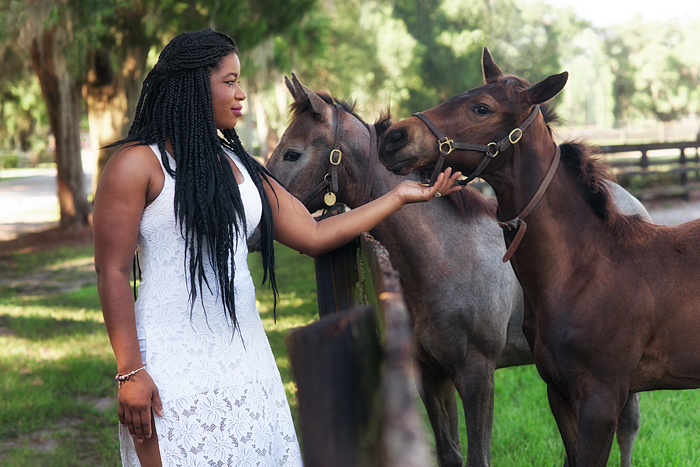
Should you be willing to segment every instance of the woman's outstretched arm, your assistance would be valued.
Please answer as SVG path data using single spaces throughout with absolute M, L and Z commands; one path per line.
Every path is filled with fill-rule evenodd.
M 281 243 L 311 256 L 316 256 L 333 250 L 351 241 L 365 231 L 369 231 L 383 220 L 407 204 L 430 201 L 438 191 L 443 195 L 448 195 L 462 188 L 454 185 L 461 173 L 453 173 L 449 167 L 438 178 L 433 187 L 427 187 L 413 181 L 404 181 L 383 196 L 348 212 L 319 221 L 315 220 L 300 201 L 294 197 L 275 181 L 271 179 L 271 186 L 266 187 L 273 213 L 275 226 L 275 239 Z

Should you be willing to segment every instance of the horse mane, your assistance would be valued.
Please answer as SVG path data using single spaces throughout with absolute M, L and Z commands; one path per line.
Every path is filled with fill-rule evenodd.
M 364 123 L 364 120 L 355 112 L 356 102 L 350 102 L 336 98 L 325 92 L 315 92 L 323 101 L 332 106 L 336 105 L 340 105 L 343 110 L 352 115 L 360 121 Z M 292 121 L 297 118 L 305 112 L 311 111 L 315 120 L 321 119 L 322 116 L 313 111 L 310 100 L 306 99 L 301 100 L 297 99 L 290 106 L 289 111 L 291 115 Z
M 562 162 L 576 183 L 577 188 L 587 204 L 591 207 L 597 217 L 603 219 L 608 234 L 622 239 L 626 239 L 626 243 L 634 243 L 639 240 L 640 223 L 647 223 L 639 215 L 627 216 L 619 212 L 613 202 L 609 186 L 604 181 L 615 182 L 615 178 L 609 167 L 602 159 L 600 149 L 589 145 L 581 141 L 570 141 L 560 144 Z M 509 99 L 515 100 L 517 93 L 532 86 L 527 80 L 513 75 L 503 75 L 488 81 L 497 83 L 503 86 Z M 553 133 L 552 124 L 561 120 L 556 111 L 556 105 L 549 101 L 539 105 L 550 135 Z
M 378 140 L 392 124 L 392 120 L 391 113 L 389 108 L 385 109 L 387 110 L 382 110 L 378 119 L 374 124 Z
M 577 188 L 587 204 L 591 207 L 596 216 L 603 220 L 608 235 L 623 239 L 627 245 L 639 243 L 642 239 L 640 226 L 648 223 L 638 215 L 625 215 L 618 211 L 613 202 L 610 188 L 606 181 L 615 182 L 615 178 L 607 164 L 602 160 L 600 149 L 581 142 L 565 142 L 560 145 L 561 151 L 561 160 L 567 170 L 574 180 Z
M 615 208 L 609 188 L 603 181 L 615 182 L 615 178 L 607 164 L 602 160 L 600 149 L 576 140 L 560 144 L 562 161 L 565 166 L 575 181 L 578 189 L 584 199 L 598 217 L 604 220 L 609 234 L 619 233 L 624 237 L 633 238 L 621 232 L 635 231 L 636 223 L 633 216 L 626 216 L 622 214 Z M 515 100 L 517 93 L 532 86 L 527 80 L 513 75 L 503 75 L 488 82 L 496 82 L 504 87 L 509 99 Z M 556 105 L 549 101 L 539 105 L 550 135 L 553 133 L 552 124 L 561 120 L 556 111 Z
M 467 184 L 459 191 L 453 193 L 448 196 L 449 200 L 453 203 L 462 217 L 467 218 L 475 217 L 484 214 L 496 220 L 497 202 L 496 198 L 490 198 L 484 195 L 477 189 Z

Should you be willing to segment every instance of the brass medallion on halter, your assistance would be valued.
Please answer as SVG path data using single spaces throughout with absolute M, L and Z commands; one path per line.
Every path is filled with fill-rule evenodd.
M 332 207 L 336 202 L 336 194 L 330 191 L 324 195 L 324 201 L 327 206 Z

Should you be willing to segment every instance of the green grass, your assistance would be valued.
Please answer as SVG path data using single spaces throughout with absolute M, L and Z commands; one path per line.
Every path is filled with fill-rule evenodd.
M 116 366 L 104 326 L 95 286 L 76 275 L 82 287 L 63 293 L 48 291 L 33 294 L 19 289 L 0 297 L 0 467 L 86 466 L 119 466 L 114 375 Z M 564 454 L 559 435 L 547 403 L 545 387 L 533 366 L 497 370 L 492 460 L 493 466 L 562 466 Z M 277 276 L 281 296 L 277 308 L 277 323 L 273 320 L 271 291 L 261 281 L 260 256 L 255 253 L 248 256 L 257 289 L 258 306 L 288 395 L 293 416 L 297 416 L 296 390 L 286 352 L 285 337 L 289 330 L 316 320 L 317 308 L 313 260 L 284 247 L 277 245 Z M 634 466 L 700 466 L 700 390 L 688 391 L 662 391 L 641 394 L 642 426 L 635 448 Z M 92 255 L 92 248 L 61 248 L 50 253 L 15 255 L 6 273 L 13 278 L 50 271 L 61 276 L 69 276 Z M 619 465 L 619 451 L 614 444 L 609 466 Z M 461 416 L 462 448 L 466 458 L 466 429 Z M 106 401 L 113 404 L 102 411 L 96 402 Z M 425 418 L 426 434 L 433 435 Z
M 560 436 L 547 402 L 546 387 L 533 365 L 496 370 L 495 382 L 496 388 L 492 445 L 492 465 L 513 467 L 540 466 L 546 467 L 563 465 L 564 451 Z M 640 393 L 641 426 L 633 454 L 633 467 L 687 467 L 700 465 L 700 390 L 660 391 Z M 460 430 L 463 456 L 466 461 L 467 448 L 466 429 L 461 402 L 458 397 L 460 412 Z M 615 467 L 620 465 L 619 449 L 615 440 L 607 466 Z M 426 433 L 432 441 L 432 431 L 426 417 L 425 422 Z
M 46 293 L 49 288 L 33 295 L 23 294 L 21 288 L 4 288 L 0 304 L 0 428 L 0 466 L 118 466 L 116 430 L 117 420 L 115 406 L 103 412 L 97 409 L 94 403 L 102 399 L 109 401 L 115 396 L 113 381 L 114 359 L 107 337 L 94 284 L 65 293 Z M 21 279 L 27 275 L 49 273 L 64 277 L 69 276 L 75 262 L 84 262 L 92 256 L 92 248 L 65 248 L 48 252 L 12 255 L 4 271 L 4 278 Z
M 44 285 L 38 293 L 26 292 L 32 288 L 25 285 L 2 288 L 0 303 L 0 467 L 53 466 L 120 466 L 117 431 L 116 390 L 113 378 L 116 365 L 104 325 L 94 280 L 85 281 L 85 262 L 93 256 L 92 247 L 66 247 L 27 255 L 15 253 L 3 265 L 6 279 L 59 277 L 64 281 L 73 277 L 81 288 L 62 293 Z M 267 285 L 261 286 L 260 254 L 250 254 L 249 261 L 258 289 L 258 304 L 288 395 L 293 414 L 297 414 L 296 387 L 292 381 L 284 340 L 289 329 L 312 322 L 317 314 L 313 259 L 279 246 L 277 272 L 280 294 L 276 324 L 273 319 L 272 294 Z M 113 401 L 103 412 L 96 408 L 96 401 Z

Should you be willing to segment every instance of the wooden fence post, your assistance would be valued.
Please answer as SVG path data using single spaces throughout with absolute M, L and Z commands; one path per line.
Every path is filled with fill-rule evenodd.
M 339 254 L 343 259 L 330 264 L 332 273 L 316 281 L 319 286 L 319 307 L 323 303 L 335 311 L 324 314 L 320 321 L 292 331 L 287 336 L 288 354 L 298 389 L 300 438 L 306 467 L 429 467 L 429 451 L 420 413 L 414 377 L 418 371 L 415 365 L 412 327 L 397 273 L 392 267 L 386 250 L 369 234 L 363 233 L 359 242 L 361 255 L 357 255 L 357 245 Z M 367 301 L 380 311 L 381 325 L 377 320 L 375 311 L 368 305 L 345 311 L 336 310 L 341 301 Z M 343 267 L 351 268 L 350 272 L 342 271 Z
M 356 240 L 336 250 L 315 258 L 315 265 L 319 314 L 321 318 L 350 308 L 358 304 L 354 294 L 358 276 L 356 261 L 357 251 L 359 245 Z
M 295 378 L 298 383 L 299 421 L 305 467 L 380 467 L 376 450 L 377 426 L 380 353 L 379 344 L 377 339 L 375 314 L 371 307 L 366 306 L 334 314 L 310 325 L 290 332 L 287 338 L 288 351 Z

